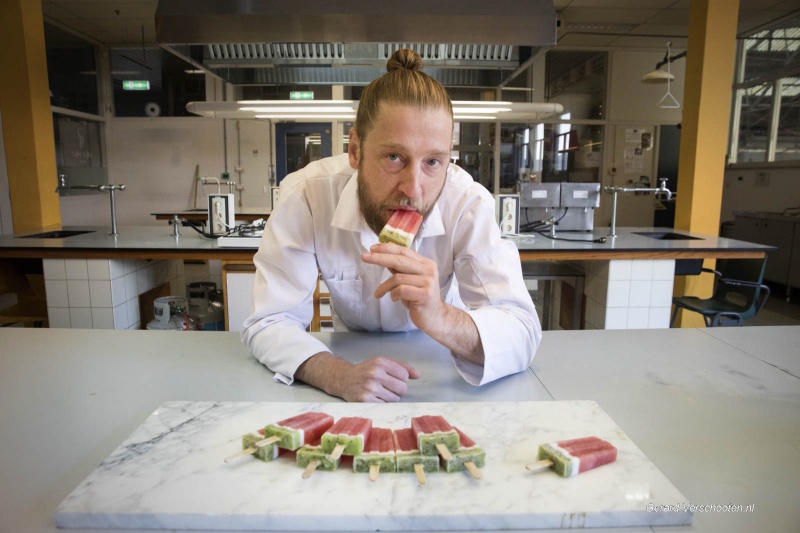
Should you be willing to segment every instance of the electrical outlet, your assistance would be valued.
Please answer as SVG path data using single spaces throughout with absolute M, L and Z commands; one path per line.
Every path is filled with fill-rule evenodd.
M 208 197 L 209 233 L 216 235 L 222 235 L 234 227 L 234 194 L 211 194 Z
M 519 195 L 498 195 L 497 200 L 497 215 L 498 221 L 502 234 L 514 234 L 519 233 L 519 213 L 520 199 Z

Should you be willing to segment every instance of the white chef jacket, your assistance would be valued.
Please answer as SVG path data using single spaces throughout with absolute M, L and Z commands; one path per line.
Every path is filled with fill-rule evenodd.
M 255 357 L 275 373 L 275 380 L 291 385 L 297 368 L 310 357 L 329 348 L 305 331 L 313 317 L 313 296 L 319 272 L 330 292 L 334 328 L 338 331 L 379 331 L 404 332 L 416 329 L 404 304 L 392 301 L 388 294 L 379 300 L 373 296 L 377 286 L 391 275 L 385 267 L 364 263 L 360 256 L 378 242 L 378 236 L 365 224 L 357 196 L 358 172 L 350 167 L 347 153 L 315 162 L 281 180 L 280 200 L 268 219 L 254 262 L 256 267 L 252 314 L 245 322 L 241 337 Z M 477 386 L 529 368 L 541 338 L 541 326 L 522 277 L 519 253 L 514 243 L 501 239 L 492 195 L 461 168 L 450 163 L 443 192 L 417 235 L 412 248 L 437 263 L 442 300 L 465 310 L 477 326 L 486 360 L 482 366 L 454 357 L 454 365 L 467 382 Z

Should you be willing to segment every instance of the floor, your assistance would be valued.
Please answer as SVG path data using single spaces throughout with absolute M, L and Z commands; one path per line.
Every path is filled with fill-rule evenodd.
M 784 286 L 772 286 L 770 297 L 765 306 L 755 317 L 745 322 L 745 326 L 764 326 L 787 325 L 800 325 L 800 297 L 795 290 L 790 302 L 786 302 L 786 291 Z

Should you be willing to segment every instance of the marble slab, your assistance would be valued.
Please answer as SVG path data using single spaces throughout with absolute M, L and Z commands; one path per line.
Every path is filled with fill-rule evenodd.
M 475 530 L 690 525 L 693 517 L 689 511 L 652 512 L 652 506 L 679 506 L 688 501 L 594 401 L 552 402 L 399 403 L 395 404 L 194 402 L 165 402 L 61 503 L 54 514 L 57 526 L 67 528 L 189 529 L 218 530 Z M 304 480 L 290 453 L 266 464 L 250 457 L 226 464 L 222 460 L 240 449 L 240 436 L 272 422 L 309 410 L 326 412 L 334 416 L 370 416 L 375 426 L 397 429 L 409 426 L 411 417 L 426 414 L 442 415 L 485 448 L 487 455 L 482 480 L 473 479 L 468 473 L 429 473 L 426 485 L 419 485 L 413 474 L 382 474 L 375 483 L 345 467 L 333 472 L 318 472 Z M 562 478 L 551 471 L 533 474 L 524 466 L 534 460 L 539 443 L 590 435 L 608 440 L 618 447 L 618 461 L 572 478 Z

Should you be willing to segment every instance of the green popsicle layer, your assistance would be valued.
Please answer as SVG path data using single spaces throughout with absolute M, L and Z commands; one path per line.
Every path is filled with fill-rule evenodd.
M 439 457 L 436 455 L 431 455 L 425 456 L 413 453 L 415 454 L 398 454 L 396 458 L 396 466 L 397 472 L 408 472 L 413 473 L 415 472 L 414 467 L 415 464 L 422 464 L 423 470 L 426 472 L 435 472 L 439 470 Z
M 257 458 L 263 461 L 268 462 L 278 457 L 279 451 L 276 442 L 262 447 L 256 447 L 256 451 L 253 455 Z M 242 439 L 243 450 L 251 447 L 255 447 L 255 443 L 256 443 L 266 438 L 259 435 L 251 434 L 245 434 Z
M 332 460 L 329 454 L 324 453 L 320 446 L 310 446 L 306 445 L 299 449 L 296 454 L 296 462 L 299 467 L 304 468 L 312 461 L 315 460 L 320 463 L 316 470 L 333 471 L 337 469 L 340 463 L 340 459 Z

